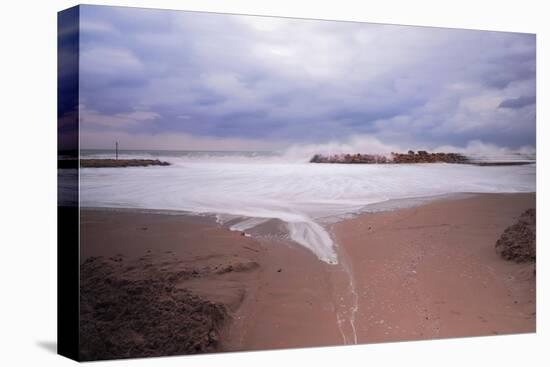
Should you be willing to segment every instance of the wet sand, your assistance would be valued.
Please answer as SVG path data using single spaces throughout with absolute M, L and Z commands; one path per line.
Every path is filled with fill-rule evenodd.
M 140 282 L 146 279 L 164 282 L 168 286 L 187 291 L 201 299 L 224 307 L 228 316 L 219 332 L 221 341 L 213 345 L 207 344 L 200 352 L 253 350 L 343 344 L 343 339 L 337 320 L 329 269 L 331 265 L 321 262 L 308 250 L 283 238 L 271 237 L 259 240 L 225 228 L 208 218 L 185 215 L 170 215 L 147 212 L 82 209 L 81 214 L 81 268 L 88 267 L 87 261 L 99 258 L 107 262 L 101 269 L 117 264 L 119 270 L 113 275 L 125 281 Z M 195 350 L 180 350 L 164 345 L 159 348 L 158 355 L 191 353 Z M 122 353 L 127 346 L 121 344 L 121 357 L 143 356 L 138 353 L 140 346 L 134 347 L 132 354 Z M 136 330 L 131 330 L 126 337 L 136 339 Z M 198 331 L 198 338 L 206 337 Z M 163 321 L 173 322 L 171 317 Z M 141 334 L 138 339 L 148 337 Z M 90 305 L 92 310 L 98 305 Z M 142 315 L 145 319 L 151 315 Z
M 507 226 L 512 225 L 526 209 L 535 207 L 535 194 L 482 194 L 463 199 L 442 200 L 413 208 L 364 215 L 334 225 L 332 229 L 335 239 L 352 261 L 352 270 L 359 302 L 356 320 L 358 342 L 363 343 L 536 332 L 536 320 L 534 263 L 517 264 L 503 259 L 495 252 L 495 243 Z
M 86 262 L 108 269 L 111 277 L 134 285 L 127 293 L 135 294 L 135 285 L 147 280 L 164 285 L 163 293 L 146 293 L 147 299 L 169 299 L 170 305 L 181 304 L 190 314 L 160 313 L 160 322 L 184 322 L 192 330 L 180 335 L 176 327 L 174 340 L 198 339 L 188 347 L 164 344 L 153 350 L 148 343 L 155 341 L 155 329 L 129 330 L 118 338 L 133 340 L 110 351 L 123 357 L 139 356 L 145 345 L 158 355 L 318 346 L 529 332 L 535 332 L 535 282 L 532 263 L 518 264 L 500 259 L 494 248 L 496 241 L 505 228 L 516 220 L 524 210 L 535 206 L 535 194 L 500 194 L 496 195 L 475 195 L 468 198 L 441 200 L 412 208 L 362 215 L 330 226 L 331 233 L 338 246 L 339 265 L 331 265 L 321 262 L 311 252 L 281 236 L 248 237 L 223 227 L 210 218 L 147 212 L 86 209 L 81 210 L 81 268 L 90 267 Z M 95 322 L 97 303 L 88 306 L 88 321 Z M 132 318 L 151 317 L 134 313 Z M 119 318 L 120 324 L 129 323 L 123 318 Z M 188 323 L 201 318 L 201 323 Z
M 103 359 L 211 352 L 225 350 L 223 335 L 229 327 L 240 325 L 232 320 L 232 314 L 239 309 L 244 298 L 255 286 L 259 263 L 265 250 L 256 241 L 219 227 L 206 218 L 183 215 L 156 214 L 147 212 L 82 209 L 81 217 L 81 359 Z M 134 304 L 149 305 L 140 311 Z

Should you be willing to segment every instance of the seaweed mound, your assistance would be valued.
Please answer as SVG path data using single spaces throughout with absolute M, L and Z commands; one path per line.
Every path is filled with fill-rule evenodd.
M 532 262 L 536 261 L 536 214 L 535 209 L 529 209 L 522 214 L 516 223 L 508 227 L 497 241 L 495 246 L 496 250 L 504 259 L 517 262 L 517 263 L 526 262 Z
M 155 275 L 150 273 L 144 278 L 124 276 L 122 258 L 91 257 L 81 264 L 80 325 L 80 356 L 82 360 L 147 357 L 214 352 L 220 348 L 220 330 L 228 319 L 229 315 L 224 305 L 206 300 L 185 289 L 175 287 L 178 276 Z

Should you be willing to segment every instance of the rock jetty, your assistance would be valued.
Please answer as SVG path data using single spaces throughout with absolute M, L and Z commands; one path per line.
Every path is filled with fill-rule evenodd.
M 158 160 L 146 159 L 80 159 L 80 167 L 87 168 L 125 167 L 135 167 L 158 166 L 166 166 L 170 165 L 170 163 Z
M 310 159 L 310 163 L 368 163 L 372 164 L 377 163 L 392 163 L 391 160 L 382 155 L 360 154 L 344 154 L 326 155 L 316 154 Z
M 465 156 L 458 153 L 429 153 L 426 151 L 419 151 L 415 153 L 411 150 L 406 154 L 392 153 L 392 161 L 395 163 L 449 163 L 466 163 L 469 161 Z
M 469 163 L 467 158 L 463 155 L 456 153 L 429 153 L 426 151 L 421 151 L 415 152 L 411 150 L 404 154 L 392 152 L 389 157 L 383 155 L 369 154 L 344 154 L 326 155 L 316 154 L 310 159 L 310 163 L 325 163 L 366 164 L 386 164 L 409 163 Z

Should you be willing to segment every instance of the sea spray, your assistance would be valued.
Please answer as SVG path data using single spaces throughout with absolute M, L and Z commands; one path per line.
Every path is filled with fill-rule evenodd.
M 291 239 L 312 251 L 321 260 L 331 264 L 338 264 L 338 258 L 334 248 L 333 242 L 330 236 L 322 226 L 311 220 L 305 220 L 301 222 L 291 222 L 287 224 L 288 226 Z

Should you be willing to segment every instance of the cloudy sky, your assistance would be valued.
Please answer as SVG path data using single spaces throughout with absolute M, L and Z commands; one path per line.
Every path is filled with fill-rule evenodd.
M 111 148 L 117 139 L 124 148 L 168 149 L 269 150 L 300 144 L 322 144 L 362 140 L 406 147 L 466 146 L 478 142 L 514 149 L 535 145 L 535 35 L 526 34 L 293 19 L 110 7 L 82 6 L 80 16 L 80 93 L 81 141 L 83 148 Z

